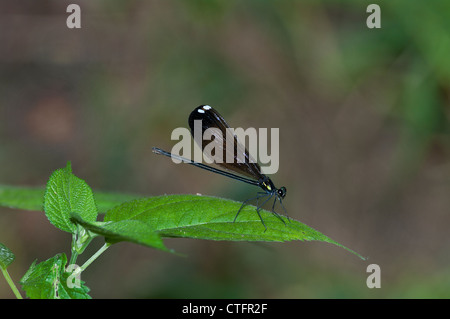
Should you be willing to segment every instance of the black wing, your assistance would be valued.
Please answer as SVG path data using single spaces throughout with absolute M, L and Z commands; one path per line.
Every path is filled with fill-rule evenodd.
M 250 156 L 248 151 L 238 140 L 236 136 L 231 134 L 227 129 L 229 126 L 223 117 L 214 109 L 207 105 L 201 105 L 192 111 L 189 117 L 189 124 L 193 138 L 203 151 L 207 144 L 214 143 L 214 149 L 222 154 L 222 163 L 214 163 L 227 170 L 258 180 L 264 179 L 265 176 L 261 173 L 261 169 L 258 163 Z M 194 120 L 202 120 L 201 133 L 199 140 L 196 140 L 194 134 Z M 212 131 L 213 140 L 203 140 L 202 137 L 204 133 L 208 128 L 214 128 L 218 130 Z M 227 151 L 226 144 L 233 139 L 234 143 L 233 154 L 229 154 L 230 150 Z M 232 162 L 227 162 L 227 153 L 229 159 L 232 159 Z

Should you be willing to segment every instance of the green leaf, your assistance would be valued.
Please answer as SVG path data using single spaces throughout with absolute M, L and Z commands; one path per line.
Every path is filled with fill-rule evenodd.
M 70 161 L 65 168 L 56 170 L 51 176 L 47 184 L 44 199 L 44 209 L 47 217 L 54 226 L 62 230 L 73 233 L 76 232 L 76 226 L 70 220 L 70 214 L 75 213 L 80 215 L 85 221 L 95 221 L 97 217 L 97 210 L 92 191 L 85 181 L 72 174 Z
M 0 185 L 0 206 L 25 210 L 44 211 L 44 201 L 45 187 L 23 187 Z M 108 210 L 124 202 L 133 200 L 142 197 L 142 195 L 102 192 L 94 192 L 94 196 L 98 209 L 99 213 L 104 213 Z
M 243 208 L 236 221 L 232 222 L 242 203 L 229 200 L 212 197 L 192 195 L 169 195 L 135 200 L 118 206 L 108 211 L 105 215 L 105 221 L 138 220 L 157 230 L 162 237 L 183 237 L 214 240 L 249 241 L 276 241 L 281 242 L 297 240 L 306 241 L 316 240 L 331 243 L 349 251 L 364 259 L 362 256 L 324 235 L 318 231 L 298 221 L 292 219 L 285 224 L 270 212 L 263 210 L 260 213 L 267 227 L 266 232 L 253 206 L 249 205 Z
M 0 243 L 0 268 L 5 269 L 14 261 L 15 257 L 15 256 L 9 248 L 4 245 L 5 244 Z
M 14 261 L 15 257 L 15 256 L 9 248 L 4 245 L 5 244 L 0 243 L 0 270 L 4 277 L 17 299 L 22 299 L 22 297 L 16 286 L 10 276 L 7 270 L 7 267 Z
M 147 224 L 136 220 L 125 220 L 114 222 L 90 222 L 83 220 L 78 214 L 72 214 L 71 219 L 72 222 L 80 225 L 92 233 L 103 236 L 108 243 L 113 244 L 118 242 L 125 241 L 163 250 L 168 250 L 164 245 L 160 236 L 156 231 Z
M 65 272 L 65 266 L 67 262 L 66 254 L 59 254 L 36 265 L 36 261 L 32 263 L 29 269 L 23 277 L 20 282 L 28 297 L 34 299 L 85 299 L 91 297 L 87 294 L 90 289 L 84 286 L 84 282 L 80 281 L 80 286 L 78 287 L 69 288 L 67 283 L 70 281 L 70 273 Z
M 122 203 L 144 197 L 142 195 L 130 194 L 115 193 L 107 192 L 94 192 L 94 197 L 96 201 L 98 208 L 99 212 L 104 213 L 108 210 Z
M 36 210 L 43 211 L 43 206 L 45 188 L 22 187 L 8 186 L 4 185 L 0 185 L 0 206 L 28 210 Z
M 70 278 L 71 274 L 71 273 L 67 272 L 63 272 L 61 275 L 61 283 L 58 289 L 59 293 L 59 299 L 91 299 L 91 297 L 87 294 L 90 290 L 89 288 L 85 286 L 85 282 L 81 280 L 79 282 L 79 287 L 75 286 L 71 287 L 68 286 L 68 282 L 73 282 L 73 278 Z

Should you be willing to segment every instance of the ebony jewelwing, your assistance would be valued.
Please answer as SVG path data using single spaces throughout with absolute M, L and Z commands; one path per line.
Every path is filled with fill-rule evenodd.
M 192 135 L 194 138 L 194 121 L 201 120 L 202 137 L 207 129 L 211 128 L 218 129 L 220 134 L 214 134 L 217 149 L 222 150 L 223 158 L 226 158 L 226 153 L 230 151 L 226 146 L 230 138 L 234 139 L 234 151 L 232 155 L 233 162 L 223 161 L 215 164 L 226 170 L 221 170 L 208 165 L 190 160 L 155 147 L 152 148 L 153 152 L 157 154 L 173 158 L 185 163 L 225 176 L 262 188 L 264 192 L 258 192 L 256 197 L 245 200 L 242 204 L 235 217 L 233 222 L 235 222 L 240 212 L 247 202 L 257 199 L 257 207 L 256 211 L 266 231 L 267 229 L 260 213 L 262 206 L 275 196 L 272 207 L 272 213 L 285 224 L 285 222 L 279 214 L 275 212 L 275 203 L 279 201 L 286 215 L 288 221 L 290 221 L 282 202 L 286 195 L 286 187 L 276 188 L 271 179 L 262 173 L 260 165 L 250 157 L 248 150 L 238 141 L 235 135 L 230 136 L 227 130 L 229 126 L 225 120 L 215 109 L 208 105 L 200 105 L 191 112 L 188 120 Z M 194 139 L 203 150 L 212 141 L 202 139 L 202 141 Z M 260 206 L 259 199 L 267 197 Z M 232 174 L 232 172 L 236 173 L 241 175 Z

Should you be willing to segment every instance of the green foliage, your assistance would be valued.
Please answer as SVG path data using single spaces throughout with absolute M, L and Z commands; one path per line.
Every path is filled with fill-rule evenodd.
M 43 200 L 45 189 L 43 188 L 21 187 L 10 186 L 4 185 L 0 185 L 0 205 L 4 207 L 14 208 L 26 210 L 32 210 L 43 211 Z
M 125 203 L 108 211 L 105 216 L 105 221 L 113 221 L 130 220 L 141 221 L 153 228 L 163 237 L 180 237 L 213 240 L 246 241 L 272 241 L 281 242 L 297 240 L 304 240 L 309 241 L 313 240 L 327 242 L 348 249 L 312 228 L 298 221 L 291 219 L 284 224 L 270 212 L 264 210 L 260 212 L 267 226 L 266 232 L 253 206 L 249 205 L 243 208 L 235 223 L 233 220 L 242 203 L 230 200 L 206 196 L 188 195 L 166 195 L 156 197 L 140 199 Z
M 21 187 L 5 185 L 0 185 L 0 206 L 25 210 L 40 211 L 44 211 L 44 201 L 45 187 Z M 108 210 L 124 202 L 132 200 L 142 196 L 134 194 L 133 195 L 127 194 L 104 192 L 94 192 L 94 198 L 98 208 L 98 213 L 104 213 Z
M 15 256 L 8 247 L 7 248 L 4 244 L 0 243 L 0 268 L 5 269 L 14 261 L 15 257 Z
M 89 288 L 85 287 L 80 280 L 80 287 L 68 287 L 68 282 L 70 282 L 69 273 L 65 272 L 65 266 L 67 262 L 66 254 L 59 254 L 43 262 L 36 265 L 36 261 L 32 263 L 29 269 L 22 278 L 20 282 L 28 297 L 34 299 L 86 299 L 90 298 L 88 294 Z
M 22 297 L 19 292 L 9 274 L 7 270 L 7 267 L 14 261 L 15 257 L 15 256 L 9 248 L 4 245 L 5 244 L 0 243 L 0 270 L 2 273 L 6 281 L 15 295 L 17 299 L 22 299 Z
M 76 224 L 79 224 L 93 234 L 105 237 L 106 242 L 112 244 L 123 241 L 126 241 L 158 249 L 167 250 L 164 245 L 160 237 L 153 228 L 149 227 L 149 225 L 136 220 L 126 220 L 106 223 L 102 222 L 91 223 L 84 220 L 78 215 L 72 213 L 71 221 Z
M 47 184 L 46 191 L 44 197 L 44 209 L 47 217 L 54 226 L 64 231 L 73 233 L 77 228 L 70 220 L 70 213 L 78 213 L 85 221 L 95 221 L 97 217 L 97 210 L 92 191 L 86 182 L 72 174 L 70 161 L 65 168 L 56 170 L 51 176 Z
M 348 250 L 363 259 L 363 257 L 301 222 L 285 218 L 285 224 L 270 212 L 264 210 L 260 212 L 267 227 L 266 231 L 252 205 L 245 206 L 234 223 L 234 218 L 242 203 L 214 197 L 191 195 L 168 195 L 130 200 L 110 208 L 106 212 L 103 221 L 97 221 L 98 211 L 93 192 L 86 182 L 72 174 L 70 161 L 66 167 L 55 171 L 49 179 L 45 190 L 43 208 L 48 219 L 58 229 L 72 233 L 72 253 L 68 267 L 74 265 L 79 254 L 82 254 L 94 237 L 104 237 L 106 244 L 83 265 L 72 272 L 66 268 L 67 259 L 65 254 L 59 254 L 39 264 L 33 263 L 20 282 L 28 298 L 91 298 L 88 294 L 89 289 L 79 280 L 77 285 L 71 284 L 73 279 L 83 271 L 110 246 L 121 241 L 126 241 L 161 250 L 173 252 L 165 247 L 162 237 L 177 237 L 213 240 L 242 241 L 270 241 L 281 242 L 297 240 L 306 241 L 316 240 L 331 243 Z M 38 195 L 43 193 L 41 189 L 16 188 L 4 186 L 0 188 L 0 205 L 25 209 L 40 209 Z M 8 248 L 0 244 L 0 265 L 2 269 L 7 267 L 15 257 Z M 110 194 L 101 193 L 95 197 L 104 200 L 103 207 L 113 206 Z M 130 199 L 130 195 L 118 195 L 117 198 Z M 19 299 L 20 294 L 15 292 Z

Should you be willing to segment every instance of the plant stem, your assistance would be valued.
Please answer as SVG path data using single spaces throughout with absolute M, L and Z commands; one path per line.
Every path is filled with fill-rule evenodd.
M 76 260 L 78 256 L 78 253 L 76 249 L 75 250 L 76 240 L 77 237 L 75 233 L 73 234 L 72 235 L 72 240 L 71 251 L 71 255 L 69 263 L 69 265 L 74 264 L 76 264 Z
M 108 248 L 109 248 L 110 244 L 106 243 L 99 249 L 99 250 L 84 263 L 81 267 L 81 271 L 83 271 L 97 258 Z
M 106 243 L 93 255 L 80 267 L 76 270 L 74 271 L 73 275 L 77 275 L 83 271 L 94 261 L 108 248 L 109 248 L 110 244 Z
M 15 295 L 17 299 L 23 299 L 23 298 L 19 292 L 17 288 L 11 278 L 7 270 L 0 267 L 7 282 Z

